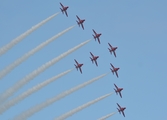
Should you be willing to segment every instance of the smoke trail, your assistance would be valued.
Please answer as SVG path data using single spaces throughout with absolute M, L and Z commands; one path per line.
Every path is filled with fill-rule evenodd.
M 1 79 L 16 67 L 31 56 L 32 55 L 34 54 L 41 49 L 47 45 L 51 42 L 53 41 L 62 35 L 70 30 L 76 26 L 72 26 L 68 28 L 54 36 L 46 41 L 42 43 L 35 48 L 30 51 L 24 55 L 20 58 L 15 61 L 0 72 L 0 79 Z
M 57 118 L 54 119 L 56 120 L 64 120 L 69 117 L 76 113 L 89 106 L 107 97 L 111 95 L 112 94 L 114 93 L 110 93 L 108 94 L 107 94 L 98 98 L 96 98 L 96 99 L 91 101 L 76 108 L 64 114 Z
M 60 12 L 56 13 L 44 20 L 39 23 L 31 28 L 31 29 L 28 30 L 16 38 L 6 45 L 4 47 L 0 48 L 0 56 L 5 53 L 10 49 L 16 44 L 26 37 L 31 33 L 36 30 L 36 29 L 40 27 L 47 22 L 53 18 L 57 15 L 60 14 L 58 13 Z
M 60 73 L 60 74 L 49 79 L 31 88 L 25 92 L 18 96 L 13 99 L 12 99 L 9 101 L 5 103 L 0 106 L 0 114 L 1 114 L 7 110 L 11 107 L 27 97 L 35 92 L 36 92 L 52 82 L 61 77 L 67 74 L 73 70 L 74 69 L 71 69 L 66 71 L 62 73 Z
M 114 115 L 115 113 L 116 115 L 116 112 L 112 112 L 114 113 L 111 113 L 98 119 L 99 120 L 104 120 Z
M 109 73 L 105 74 L 104 74 L 90 80 L 86 82 L 83 82 L 85 83 L 79 85 L 64 92 L 50 99 L 46 100 L 46 101 L 31 108 L 19 115 L 14 118 L 14 120 L 22 120 L 26 119 L 31 116 L 37 112 L 41 110 L 49 105 L 50 105 L 56 101 L 76 91 L 94 82 L 103 77 L 107 75 Z
M 35 70 L 31 73 L 25 77 L 21 80 L 19 81 L 14 85 L 3 93 L 1 94 L 0 99 L 0 104 L 1 104 L 6 100 L 12 95 L 19 89 L 27 83 L 32 79 L 44 71 L 48 68 L 53 65 L 57 62 L 61 60 L 61 59 L 65 57 L 71 53 L 75 51 L 89 42 L 91 41 L 89 40 L 86 41 L 78 45 L 73 48 L 70 49 L 57 57 L 46 63 L 37 69 Z

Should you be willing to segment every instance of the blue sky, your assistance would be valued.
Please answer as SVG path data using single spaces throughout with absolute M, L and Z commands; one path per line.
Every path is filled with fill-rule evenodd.
M 32 1 L 34 0 L 24 1 L 18 0 L 14 1 L 6 0 L 0 0 L 0 17 L 1 15 L 0 29 L 1 33 L 0 38 L 1 40 L 0 47 L 5 45 L 18 36 L 36 24 L 57 12 L 60 12 L 60 7 L 59 2 L 69 6 L 68 12 L 69 18 L 61 14 L 61 13 L 28 36 L 5 54 L 0 57 L 1 64 L 0 67 L 0 71 L 8 65 L 38 45 L 65 29 L 76 24 L 76 14 L 82 19 L 86 19 L 84 25 L 86 30 L 83 30 L 77 26 L 26 60 L 0 81 L 0 93 L 2 93 L 11 86 L 31 72 L 50 60 L 71 48 L 92 37 L 92 29 L 96 29 L 97 33 L 102 33 L 101 38 L 101 44 L 99 44 L 93 40 L 89 43 L 60 61 L 45 71 L 19 90 L 10 100 L 28 89 L 49 78 L 74 67 L 74 59 L 77 59 L 79 63 L 84 63 L 83 69 L 83 74 L 81 74 L 75 70 L 45 87 L 39 91 L 33 94 L 10 109 L 0 116 L 0 119 L 4 120 L 11 119 L 15 116 L 37 104 L 41 103 L 46 100 L 55 96 L 62 92 L 93 78 L 108 72 L 110 67 L 109 63 L 112 63 L 116 67 L 120 67 L 118 79 L 115 75 L 110 74 L 96 82 L 91 84 L 60 100 L 51 105 L 32 116 L 28 120 L 36 120 L 40 119 L 45 120 L 51 120 L 66 112 L 83 104 L 113 91 L 114 83 L 125 89 L 122 92 L 123 97 L 122 99 L 115 94 L 87 108 L 68 118 L 68 120 L 95 120 L 112 112 L 116 112 L 116 103 L 126 107 L 125 112 L 126 116 L 124 119 L 122 115 L 116 114 L 107 120 L 122 119 L 128 120 L 135 119 L 135 120 L 148 119 L 156 120 L 159 119 L 167 119 L 166 112 L 167 100 L 167 96 L 165 95 L 167 74 L 166 75 L 167 63 L 167 50 L 166 46 L 167 34 L 167 18 L 166 9 L 167 1 L 165 0 L 153 0 L 149 1 L 141 0 L 132 0 L 112 1 L 108 0 L 104 1 L 74 1 L 76 2 L 61 0 L 63 1 L 49 0 L 51 1 L 41 0 Z M 108 49 L 108 42 L 117 47 L 117 58 L 109 54 Z M 90 52 L 101 57 L 98 60 L 98 67 L 91 63 L 89 51 Z

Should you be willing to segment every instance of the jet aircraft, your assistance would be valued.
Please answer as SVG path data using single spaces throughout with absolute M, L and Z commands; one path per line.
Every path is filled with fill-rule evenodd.
M 84 31 L 84 27 L 83 22 L 86 20 L 84 19 L 81 20 L 76 14 L 76 18 L 77 17 L 79 21 L 76 21 L 78 24 L 80 28 L 80 24 L 82 27 Z
M 90 58 L 93 64 L 93 60 L 95 62 L 96 66 L 98 66 L 97 62 L 97 58 L 98 60 L 99 56 L 94 56 L 90 51 L 90 53 L 92 57 L 90 57 Z
M 115 68 L 110 62 L 110 66 L 111 65 L 113 69 L 110 68 L 111 71 L 114 75 L 114 71 L 115 73 L 118 78 L 118 74 L 117 71 L 121 68 Z
M 96 37 L 100 45 L 100 38 L 99 38 L 101 35 L 101 33 L 97 34 L 99 33 L 95 33 L 97 32 L 93 29 L 92 29 L 95 35 L 93 35 L 93 36 L 96 41 Z
M 116 89 L 114 89 L 117 95 L 119 92 L 120 97 L 122 98 L 121 90 L 122 92 L 123 88 L 118 88 L 116 84 L 114 84 L 114 85 Z
M 119 108 L 117 108 L 118 111 L 121 115 L 121 111 L 122 113 L 125 118 L 124 109 L 125 111 L 126 107 L 121 107 L 117 102 L 117 104 Z
M 60 4 L 62 8 L 60 8 L 63 14 L 64 14 L 64 11 L 66 15 L 68 18 L 67 9 L 70 7 L 67 6 L 63 6 L 63 4 L 61 2 Z
M 79 69 L 82 75 L 82 69 L 80 68 L 84 65 L 83 64 L 79 64 L 74 58 L 74 60 L 76 63 L 76 65 L 74 64 L 77 70 Z
M 107 44 L 111 47 L 107 49 L 110 50 L 108 51 L 112 54 L 113 51 L 115 58 L 116 56 L 115 50 L 119 47 L 114 47 L 109 43 Z

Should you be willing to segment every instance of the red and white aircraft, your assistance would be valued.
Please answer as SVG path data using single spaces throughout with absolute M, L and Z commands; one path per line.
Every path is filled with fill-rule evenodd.
M 121 114 L 121 111 L 122 113 L 125 118 L 124 109 L 125 111 L 126 107 L 121 107 L 117 102 L 117 104 L 119 108 L 117 108 L 119 113 Z
M 115 68 L 110 62 L 110 66 L 111 65 L 113 69 L 110 68 L 111 71 L 114 75 L 114 71 L 115 73 L 118 78 L 118 74 L 117 71 L 121 68 Z
M 114 85 L 116 89 L 114 89 L 117 95 L 119 92 L 120 97 L 122 98 L 121 90 L 122 92 L 123 88 L 118 88 L 115 83 Z
M 66 16 L 68 17 L 67 11 L 66 10 L 70 7 L 66 6 L 62 6 L 64 5 L 61 3 L 59 4 L 63 7 L 61 8 L 60 8 L 63 14 L 65 11 Z
M 77 17 L 79 21 L 76 21 L 78 24 L 80 28 L 80 24 L 82 27 L 84 31 L 83 21 L 84 23 L 85 19 L 83 19 L 81 20 L 76 14 L 76 18 Z
M 79 64 L 74 58 L 74 62 L 75 61 L 77 65 L 74 64 L 77 70 L 78 70 L 78 67 L 79 69 L 82 74 L 82 69 L 81 68 L 83 64 Z
M 111 47 L 109 48 L 108 48 L 110 53 L 112 54 L 113 51 L 115 58 L 116 56 L 115 50 L 119 47 L 114 47 L 109 43 L 107 44 Z
M 97 62 L 97 58 L 98 60 L 99 56 L 94 56 L 90 51 L 90 53 L 92 57 L 90 57 L 90 58 L 93 64 L 93 60 L 95 62 L 96 66 L 98 66 Z
M 93 35 L 93 36 L 96 41 L 96 37 L 100 45 L 100 41 L 99 37 L 101 36 L 101 33 L 97 34 L 94 29 L 92 29 L 95 35 Z

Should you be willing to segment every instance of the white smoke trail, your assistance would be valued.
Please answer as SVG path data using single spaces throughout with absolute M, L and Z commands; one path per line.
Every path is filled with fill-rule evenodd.
M 12 95 L 19 89 L 26 84 L 35 77 L 44 71 L 48 68 L 53 65 L 57 62 L 61 60 L 63 58 L 75 51 L 89 42 L 91 41 L 89 40 L 86 41 L 76 46 L 75 47 L 70 49 L 57 57 L 46 63 L 37 69 L 35 70 L 31 73 L 19 81 L 14 85 L 10 88 L 5 91 L 5 92 L 1 94 L 0 99 L 0 105 Z
M 24 55 L 20 58 L 15 61 L 0 72 L 0 79 L 1 79 L 16 67 L 24 61 L 34 54 L 47 45 L 51 42 L 53 41 L 62 35 L 70 30 L 76 26 L 72 26 L 68 28 L 54 36 L 46 41 L 42 43 L 35 48 L 30 51 Z
M 10 49 L 16 44 L 26 37 L 31 33 L 36 30 L 36 29 L 40 27 L 47 22 L 53 18 L 57 15 L 60 14 L 58 13 L 60 12 L 56 13 L 44 20 L 39 23 L 31 28 L 31 29 L 28 30 L 16 38 L 6 45 L 1 48 L 0 49 L 0 56 L 5 53 Z
M 61 77 L 67 74 L 73 70 L 74 69 L 71 69 L 66 71 L 62 73 L 60 73 L 60 74 L 49 79 L 31 88 L 26 91 L 13 99 L 12 99 L 9 101 L 8 101 L 0 106 L 0 114 L 1 114 L 7 110 L 11 107 L 18 103 L 19 102 L 35 92 L 39 91 L 41 89 L 52 82 Z
M 96 81 L 101 78 L 102 78 L 108 74 L 109 73 L 105 74 L 104 74 L 90 80 L 86 82 L 83 82 L 85 83 L 79 85 L 64 92 L 52 98 L 47 100 L 44 102 L 33 107 L 22 113 L 14 118 L 14 120 L 22 120 L 26 119 L 31 116 L 37 112 L 41 110 L 49 105 L 50 105 L 56 101 L 58 101 L 58 100 L 63 98 L 68 95 L 86 86 Z
M 111 95 L 112 94 L 114 93 L 110 93 L 108 94 L 107 94 L 98 98 L 96 98 L 96 99 L 91 101 L 76 108 L 64 114 L 59 117 L 54 119 L 55 120 L 64 120 L 69 117 L 76 113 L 89 106 L 107 97 Z
M 111 113 L 98 119 L 99 120 L 105 120 L 110 117 L 114 115 L 115 113 L 116 115 L 116 112 L 112 112 L 114 113 Z

